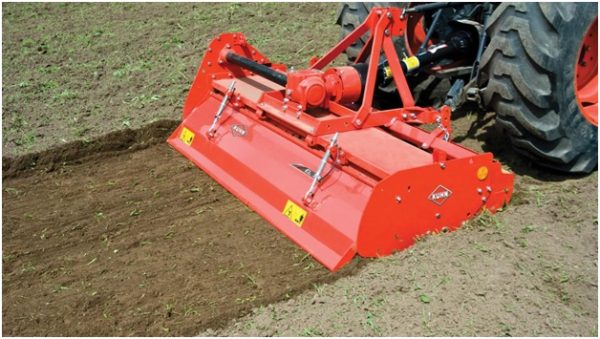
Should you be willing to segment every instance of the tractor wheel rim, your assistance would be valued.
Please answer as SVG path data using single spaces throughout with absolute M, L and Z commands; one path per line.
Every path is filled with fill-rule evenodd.
M 598 126 L 598 34 L 598 19 L 596 18 L 587 31 L 580 46 L 575 71 L 576 76 L 575 81 L 576 96 L 580 111 L 587 120 L 595 126 Z

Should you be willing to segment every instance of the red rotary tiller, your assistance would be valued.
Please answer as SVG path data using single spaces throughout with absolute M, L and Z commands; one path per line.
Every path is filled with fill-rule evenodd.
M 450 109 L 445 106 L 440 109 L 416 107 L 404 74 L 418 67 L 423 60 L 416 56 L 399 60 L 391 37 L 402 35 L 406 27 L 406 21 L 397 8 L 379 8 L 372 11 L 368 19 L 321 58 L 312 60 L 310 69 L 289 71 L 282 65 L 274 64 L 249 44 L 242 33 L 224 33 L 211 42 L 192 87 L 183 112 L 183 121 L 167 140 L 171 145 L 318 260 L 330 270 L 337 270 L 357 254 L 366 257 L 384 256 L 412 245 L 416 237 L 432 232 L 455 229 L 484 208 L 494 212 L 509 201 L 513 190 L 513 175 L 503 170 L 490 153 L 478 154 L 450 141 Z M 377 109 L 373 107 L 374 90 L 383 81 L 395 81 L 403 106 L 392 109 Z M 323 69 L 356 40 L 369 32 L 370 38 L 353 65 Z M 431 133 L 419 128 L 418 124 L 436 124 Z M 438 47 L 438 53 L 450 52 L 453 46 Z M 436 52 L 429 50 L 429 59 Z

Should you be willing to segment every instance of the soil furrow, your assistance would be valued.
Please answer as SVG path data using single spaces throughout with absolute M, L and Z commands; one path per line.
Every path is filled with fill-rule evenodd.
M 134 152 L 106 153 L 103 157 L 93 156 L 82 162 L 75 160 L 52 171 L 28 170 L 4 178 L 3 205 L 4 210 L 3 237 L 4 248 L 3 273 L 3 322 L 5 335 L 191 335 L 209 327 L 217 327 L 257 306 L 288 298 L 316 283 L 335 279 L 357 269 L 357 262 L 340 274 L 332 275 L 206 175 L 163 143 Z

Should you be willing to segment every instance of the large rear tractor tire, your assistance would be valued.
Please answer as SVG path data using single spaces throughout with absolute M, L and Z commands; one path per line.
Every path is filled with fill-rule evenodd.
M 541 165 L 562 171 L 576 173 L 587 173 L 596 169 L 598 155 L 597 142 L 597 3 L 503 3 L 495 10 L 486 29 L 491 40 L 482 58 L 480 80 L 483 102 L 488 109 L 497 113 L 497 122 L 506 132 L 514 149 Z M 593 94 L 583 98 L 584 88 L 595 93 L 595 126 Z

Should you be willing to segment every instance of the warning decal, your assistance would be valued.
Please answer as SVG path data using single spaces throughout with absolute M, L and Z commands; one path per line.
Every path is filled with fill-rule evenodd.
M 186 145 L 191 146 L 195 136 L 194 132 L 193 132 L 185 127 L 184 126 L 181 132 L 180 137 L 180 138 Z
M 282 212 L 286 217 L 299 227 L 301 227 L 307 215 L 307 211 L 302 208 L 290 200 L 288 200 Z

